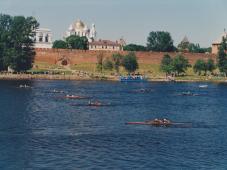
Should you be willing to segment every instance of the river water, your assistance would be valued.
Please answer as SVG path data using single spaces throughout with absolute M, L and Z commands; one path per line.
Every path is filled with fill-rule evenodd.
M 97 169 L 194 169 L 212 169 L 223 170 L 227 168 L 227 84 L 219 84 L 207 83 L 208 88 L 199 88 L 200 83 L 128 83 L 97 81 L 47 81 L 35 80 L 33 81 L 0 81 L 0 169 Z M 126 122 L 151 120 L 155 118 L 167 118 L 175 122 L 189 122 L 184 126 L 158 127 L 136 125 L 125 125 Z M 91 99 L 73 100 L 62 98 L 67 94 L 72 94 L 88 97 Z M 88 106 L 88 100 L 101 102 L 107 106 L 95 107 Z M 27 84 L 33 88 L 18 88 L 20 84 Z M 197 95 L 180 95 L 189 91 Z M 55 93 L 54 89 L 66 92 L 64 93 Z

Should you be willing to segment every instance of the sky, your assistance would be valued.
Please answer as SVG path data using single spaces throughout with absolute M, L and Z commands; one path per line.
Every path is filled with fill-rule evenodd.
M 224 28 L 227 28 L 227 0 L 0 0 L 0 13 L 14 15 L 35 16 L 42 28 L 50 28 L 52 31 L 54 40 L 62 38 L 69 25 L 79 18 L 90 27 L 93 22 L 96 26 L 98 39 L 119 40 L 122 36 L 128 44 L 131 43 L 146 45 L 147 37 L 151 31 L 166 31 L 170 32 L 176 46 L 186 35 L 191 43 L 198 43 L 203 47 L 211 46 L 212 42 L 219 38 L 224 31 Z

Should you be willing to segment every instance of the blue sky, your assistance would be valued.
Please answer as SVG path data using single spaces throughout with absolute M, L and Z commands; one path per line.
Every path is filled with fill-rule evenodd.
M 40 23 L 40 27 L 46 27 L 51 29 L 53 33 L 54 39 L 61 39 L 64 33 L 70 24 L 71 23 L 79 18 L 84 21 L 87 25 L 96 24 L 98 34 L 98 38 L 114 40 L 124 37 L 128 43 L 146 44 L 147 37 L 150 31 L 154 31 L 161 30 L 170 32 L 174 40 L 174 44 L 178 44 L 186 34 L 191 42 L 198 43 L 202 46 L 210 46 L 213 41 L 219 38 L 219 37 L 227 26 L 227 0 L 0 0 L 0 12 L 12 15 L 16 15 L 35 16 Z

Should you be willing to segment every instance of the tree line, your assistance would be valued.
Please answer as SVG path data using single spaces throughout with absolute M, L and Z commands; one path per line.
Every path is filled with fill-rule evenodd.
M 114 69 L 118 74 L 119 72 L 120 67 L 122 67 L 129 73 L 135 72 L 139 67 L 138 60 L 137 62 L 137 57 L 134 52 L 129 52 L 128 54 L 124 55 L 123 55 L 119 53 L 113 54 L 111 58 L 104 58 L 103 53 L 100 53 L 97 57 L 97 63 L 96 67 L 98 71 L 102 72 L 104 70 L 110 70 L 110 71 Z
M 165 72 L 167 76 L 168 75 L 173 75 L 178 76 L 182 74 L 186 73 L 187 68 L 192 66 L 189 63 L 188 59 L 187 59 L 182 55 L 178 55 L 173 58 L 171 58 L 171 56 L 167 54 L 165 54 L 162 59 L 160 67 L 161 71 Z
M 82 36 L 82 37 L 76 35 L 72 35 L 68 37 L 64 40 L 58 40 L 54 41 L 52 48 L 53 46 L 53 48 L 62 49 L 74 49 L 87 50 L 88 48 L 88 40 L 86 36 Z
M 212 59 L 208 59 L 208 61 L 207 62 L 201 59 L 197 60 L 193 68 L 195 73 L 198 73 L 200 76 L 201 72 L 203 72 L 205 76 L 206 75 L 208 71 L 212 73 L 216 68 L 218 68 L 221 75 L 226 76 L 227 74 L 227 37 L 223 37 L 223 39 L 221 45 L 220 45 L 217 57 L 217 61 L 216 65 L 215 63 Z
M 166 73 L 166 77 L 168 75 L 177 76 L 184 75 L 189 67 L 192 67 L 191 63 L 190 65 L 188 59 L 183 56 L 184 55 L 178 55 L 173 58 L 170 55 L 166 54 L 163 57 L 162 62 L 161 60 L 160 70 Z M 204 74 L 205 75 L 207 75 L 208 71 L 212 74 L 215 69 L 216 69 L 216 65 L 212 59 L 211 58 L 206 61 L 202 59 L 198 59 L 193 66 L 193 71 L 199 75 L 201 75 L 202 71 Z
M 101 72 L 104 70 L 111 70 L 109 71 L 115 70 L 118 74 L 119 72 L 119 68 L 122 67 L 129 73 L 132 73 L 136 71 L 139 67 L 138 60 L 137 62 L 137 57 L 134 52 L 129 52 L 128 54 L 124 55 L 123 55 L 119 53 L 113 54 L 111 58 L 105 58 L 102 52 L 97 57 L 97 62 L 96 66 L 97 70 Z M 179 76 L 185 75 L 188 68 L 192 66 L 189 62 L 187 58 L 180 54 L 173 57 L 167 54 L 165 54 L 161 62 L 160 66 L 160 70 L 166 73 L 166 75 Z M 207 75 L 208 70 L 211 74 L 216 69 L 216 65 L 212 59 L 208 59 L 207 61 L 200 59 L 199 58 L 193 66 L 193 70 L 196 73 L 200 75 L 203 71 L 205 76 L 206 75 Z
M 176 47 L 174 46 L 174 42 L 170 33 L 165 31 L 154 31 L 150 32 L 147 38 L 147 42 L 146 46 L 134 44 L 129 44 L 123 47 L 124 50 L 127 51 L 145 51 L 164 52 L 178 52 L 185 51 L 195 53 L 202 53 L 211 52 L 211 48 L 201 48 L 199 44 L 196 44 L 188 42 L 182 42 Z
M 224 74 L 225 77 L 227 74 L 227 37 L 223 37 L 223 39 L 221 45 L 220 45 L 218 54 L 217 59 L 218 63 L 217 65 L 219 69 L 220 72 Z

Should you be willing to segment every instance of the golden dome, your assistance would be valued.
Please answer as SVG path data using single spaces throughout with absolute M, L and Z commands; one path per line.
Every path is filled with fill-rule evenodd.
M 85 27 L 84 23 L 80 20 L 77 20 L 74 24 L 74 29 L 83 29 Z

